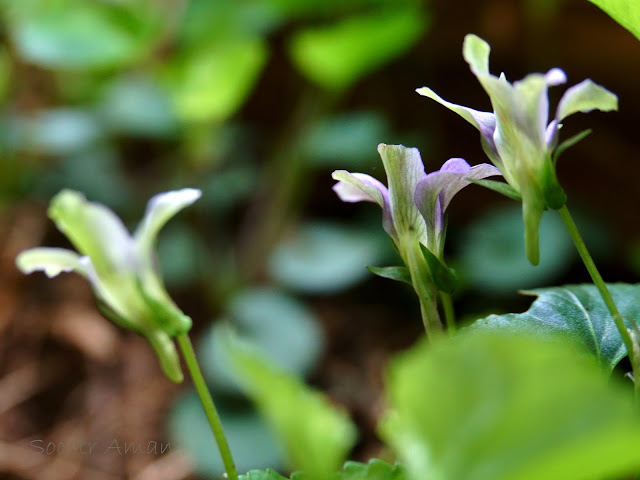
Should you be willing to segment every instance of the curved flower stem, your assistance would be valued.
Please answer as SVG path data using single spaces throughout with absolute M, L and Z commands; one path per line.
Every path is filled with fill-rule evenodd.
M 445 292 L 439 292 L 440 298 L 444 311 L 446 324 L 448 333 L 451 334 L 455 333 L 457 329 L 456 325 L 455 314 L 452 300 L 451 295 Z
M 585 244 L 580 234 L 574 221 L 565 205 L 558 211 L 567 228 L 584 264 L 588 271 L 615 323 L 624 343 L 632 365 L 634 382 L 634 389 L 636 394 L 636 398 L 640 400 L 640 371 L 639 352 L 634 349 L 634 343 L 621 315 L 618 310 L 616 305 Z
M 418 242 L 412 242 L 402 248 L 407 266 L 410 272 L 412 283 L 415 291 L 419 298 L 422 318 L 427 335 L 430 339 L 436 335 L 442 332 L 442 323 L 438 312 L 437 303 L 437 290 L 433 284 L 429 270 L 420 248 Z
M 183 334 L 176 337 L 186 364 L 192 378 L 218 447 L 226 472 L 228 480 L 238 480 L 238 475 L 222 426 L 219 416 L 202 374 L 190 339 L 187 334 Z

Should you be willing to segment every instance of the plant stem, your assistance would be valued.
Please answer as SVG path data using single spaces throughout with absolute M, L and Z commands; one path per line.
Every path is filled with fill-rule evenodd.
M 447 328 L 448 333 L 453 334 L 457 330 L 455 318 L 455 314 L 452 300 L 451 295 L 445 292 L 441 292 L 439 293 L 445 316 Z
M 219 416 L 202 374 L 190 339 L 187 333 L 177 336 L 177 340 L 200 399 L 215 439 L 229 480 L 238 480 L 238 475 L 222 426 Z
M 634 382 L 634 389 L 636 394 L 636 398 L 640 398 L 640 373 L 638 355 L 634 348 L 634 343 L 621 315 L 618 310 L 616 305 L 585 244 L 580 234 L 574 221 L 565 205 L 558 211 L 578 251 L 581 258 L 611 315 L 624 343 L 632 365 Z
M 430 339 L 434 336 L 442 332 L 443 329 L 437 306 L 437 290 L 434 285 L 426 262 L 420 249 L 418 242 L 406 242 L 403 249 L 406 263 L 410 272 L 412 283 L 420 303 L 422 319 L 427 335 Z

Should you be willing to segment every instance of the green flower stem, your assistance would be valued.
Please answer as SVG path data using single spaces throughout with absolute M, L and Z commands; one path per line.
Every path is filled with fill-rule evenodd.
M 616 305 L 586 246 L 580 234 L 574 221 L 565 205 L 558 211 L 565 224 L 582 260 L 599 292 L 612 317 L 626 347 L 632 366 L 636 398 L 640 398 L 640 385 L 639 352 L 634 347 L 634 343 L 621 315 L 618 310 Z
M 202 404 L 216 442 L 229 480 L 237 480 L 238 476 L 228 443 L 224 434 L 221 422 L 217 411 L 200 369 L 191 341 L 187 334 L 181 334 L 177 339 L 180 348 Z
M 428 337 L 430 338 L 441 333 L 443 329 L 437 306 L 437 290 L 434 285 L 426 262 L 422 254 L 418 241 L 404 243 L 406 244 L 401 249 L 410 273 L 413 286 L 415 291 L 419 298 L 423 323 Z
M 447 327 L 447 331 L 451 334 L 455 333 L 457 328 L 456 325 L 455 314 L 452 300 L 451 295 L 445 292 L 439 292 L 440 298 L 443 308 Z

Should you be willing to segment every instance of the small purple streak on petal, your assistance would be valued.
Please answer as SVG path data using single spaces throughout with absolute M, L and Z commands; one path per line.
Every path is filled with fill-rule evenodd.
M 548 86 L 556 86 L 567 82 L 567 78 L 565 72 L 558 68 L 554 68 L 550 70 L 545 74 L 545 80 Z

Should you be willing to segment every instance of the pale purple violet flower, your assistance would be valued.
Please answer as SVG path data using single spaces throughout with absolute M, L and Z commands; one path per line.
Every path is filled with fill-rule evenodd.
M 471 167 L 465 160 L 458 158 L 448 160 L 440 170 L 426 175 L 419 151 L 415 148 L 407 148 L 401 145 L 391 145 L 379 144 L 378 149 L 381 156 L 387 176 L 389 188 L 369 175 L 341 170 L 333 172 L 333 178 L 339 182 L 332 188 L 344 202 L 370 201 L 379 204 L 383 211 L 383 226 L 402 254 L 403 250 L 402 245 L 406 242 L 420 242 L 441 259 L 446 228 L 445 213 L 452 198 L 463 188 L 471 183 L 471 179 L 479 179 L 501 174 L 498 169 L 488 164 Z
M 617 109 L 617 96 L 588 79 L 567 90 L 560 101 L 553 119 L 549 123 L 548 87 L 566 83 L 566 76 L 562 70 L 555 68 L 544 74 L 534 73 L 512 84 L 507 81 L 504 75 L 497 77 L 489 73 L 489 61 L 490 47 L 485 41 L 474 35 L 466 35 L 463 48 L 463 56 L 490 98 L 494 112 L 483 112 L 445 101 L 426 86 L 417 90 L 419 94 L 429 97 L 453 111 L 480 130 L 482 147 L 489 158 L 500 170 L 507 182 L 522 197 L 525 228 L 525 239 L 527 255 L 531 263 L 537 264 L 539 260 L 538 241 L 538 227 L 544 208 L 561 208 L 567 199 L 557 180 L 554 161 L 552 154 L 558 143 L 558 133 L 562 120 L 573 113 L 590 111 L 595 109 L 606 111 Z

